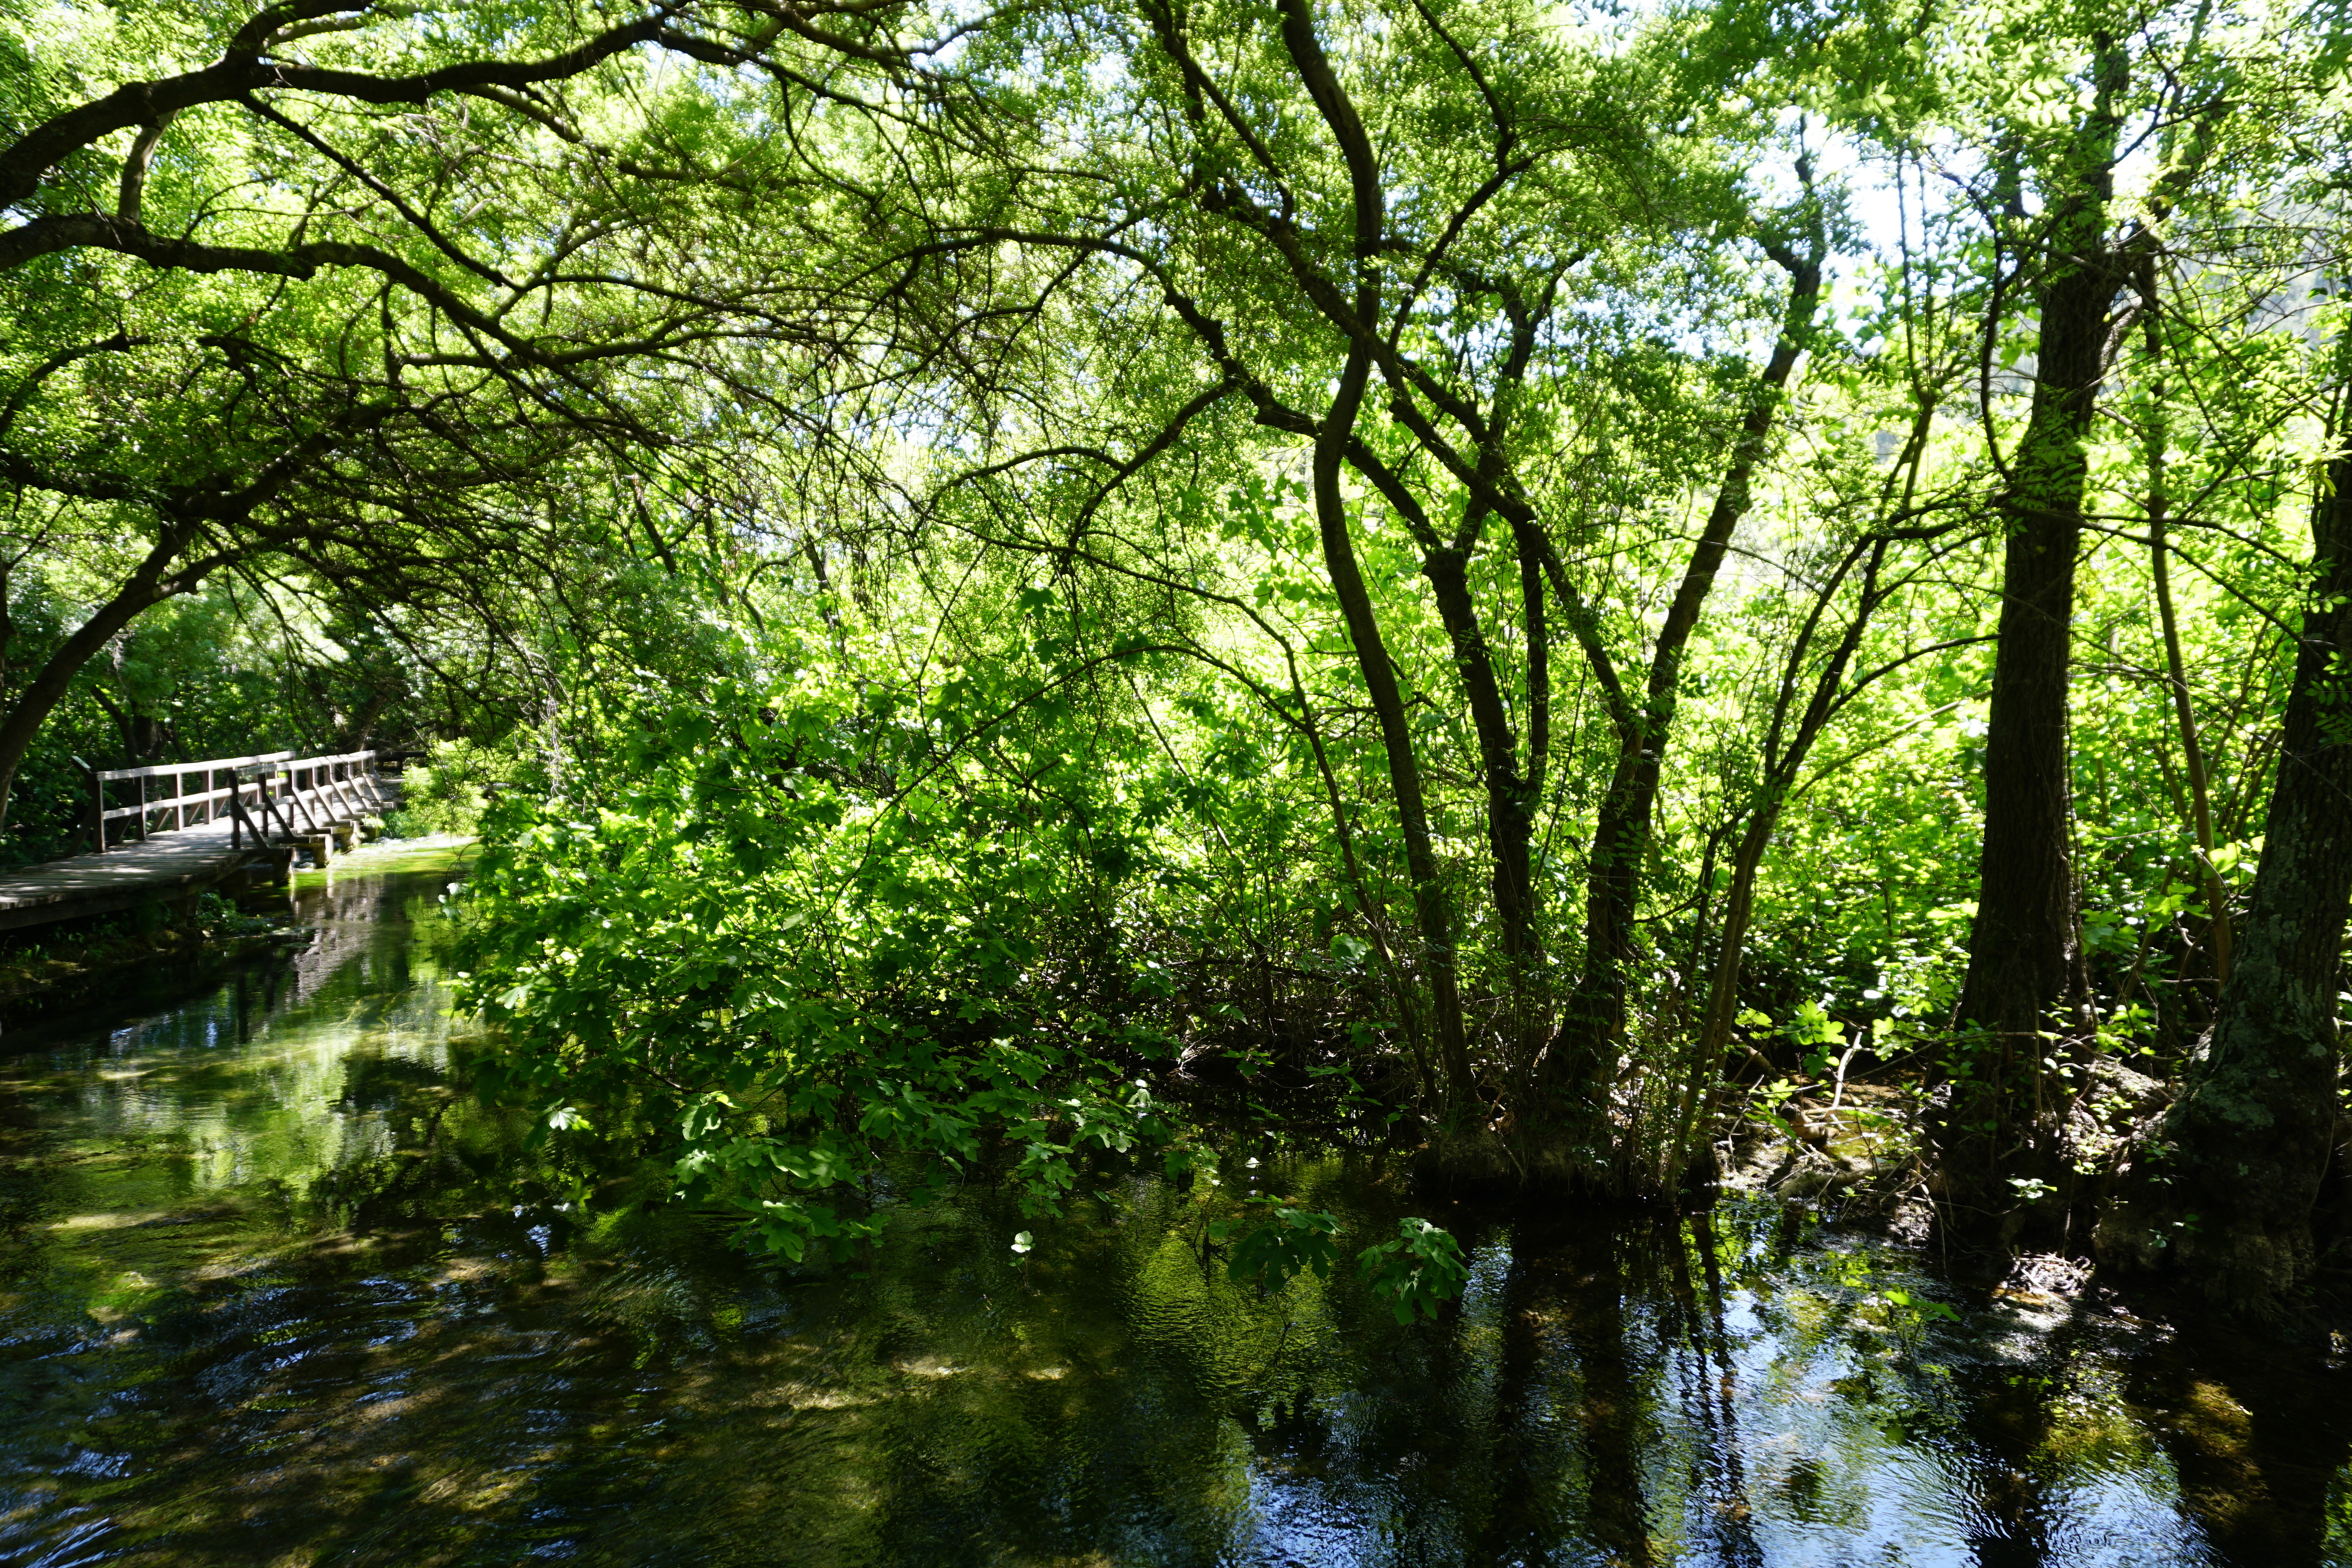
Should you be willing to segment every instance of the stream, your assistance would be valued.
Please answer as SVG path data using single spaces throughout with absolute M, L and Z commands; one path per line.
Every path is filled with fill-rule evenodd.
M 1275 1182 L 1376 1237 L 1415 1211 L 1454 1226 L 1474 1262 L 1459 1311 L 1406 1328 L 1342 1269 L 1269 1294 L 1227 1280 L 1203 1228 L 1221 1198 L 1137 1174 L 1080 1197 L 1057 1222 L 1028 1222 L 982 1185 L 908 1216 L 870 1256 L 844 1266 L 777 1267 L 730 1249 L 723 1225 L 551 1169 L 523 1115 L 478 1106 L 461 1072 L 467 1026 L 449 1009 L 444 891 L 463 873 L 452 850 L 382 845 L 292 894 L 308 946 L 194 997 L 0 1036 L 0 1562 L 17 1564 L 2352 1564 L 2352 1383 L 2321 1350 L 2199 1333 L 2047 1296 L 1962 1291 L 1913 1254 L 1761 1200 L 1671 1225 L 1433 1210 L 1371 1156 L 1234 1147 L 1221 1174 L 1227 1195 Z

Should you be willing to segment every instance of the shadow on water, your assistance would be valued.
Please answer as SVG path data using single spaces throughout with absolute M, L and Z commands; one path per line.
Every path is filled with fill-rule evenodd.
M 1005 1242 L 1023 1222 L 985 1187 L 912 1215 L 857 1267 L 797 1272 L 754 1265 L 703 1220 L 546 1167 L 515 1117 L 478 1106 L 463 1083 L 464 1024 L 448 1014 L 438 896 L 453 872 L 426 863 L 298 889 L 308 948 L 176 1007 L 58 1037 L 0 1061 L 0 1552 L 7 1563 L 1076 1564 L 2231 1564 L 2352 1563 L 2345 1373 L 2333 1360 L 2266 1343 L 2178 1340 L 2157 1326 L 2042 1298 L 1964 1299 L 1911 1256 L 1760 1204 L 1658 1227 L 1573 1215 L 1447 1215 L 1472 1251 L 1470 1288 L 1441 1322 L 1402 1328 L 1344 1270 L 1267 1294 L 1230 1281 L 1204 1230 L 1234 1194 L 1270 1183 L 1376 1232 L 1413 1206 L 1386 1166 L 1359 1157 L 1228 1159 L 1221 1195 L 1122 1177 L 1013 1255 Z

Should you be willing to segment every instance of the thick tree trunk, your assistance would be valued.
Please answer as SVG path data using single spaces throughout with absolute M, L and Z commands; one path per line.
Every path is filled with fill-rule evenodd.
M 2102 1221 L 2096 1241 L 2102 1263 L 2180 1274 L 2219 1303 L 2258 1311 L 2303 1282 L 2315 1262 L 2310 1221 L 2338 1126 L 2336 1012 L 2347 915 L 2352 914 L 2352 458 L 2329 463 L 2314 511 L 2314 581 L 2304 621 L 2251 909 L 2238 931 L 2234 960 L 2210 1041 L 2154 1144 L 2134 1155 L 2118 1204 Z
M 1961 1059 L 1930 1126 L 1930 1186 L 1942 1231 L 1969 1246 L 2012 1247 L 2034 1215 L 2063 1218 L 2063 1202 L 2030 1184 L 2066 1185 L 2056 1145 L 2068 1090 L 2051 1061 L 2088 1027 L 2072 856 L 2068 695 L 2075 570 L 2088 470 L 2085 440 L 2101 382 L 2111 306 L 2122 281 L 2105 235 L 2117 130 L 2110 103 L 2121 86 L 2110 49 L 2101 99 L 2084 122 L 2059 191 L 2040 290 L 2035 393 L 2000 507 L 2008 533 L 1984 766 L 1985 821 L 1970 957 L 1958 1012 Z
M 2080 431 L 2070 413 L 2018 459 L 2041 465 L 2045 481 L 2013 497 L 1984 768 L 1985 821 L 1970 958 L 1958 1010 L 1965 1059 L 1933 1129 L 1937 1163 L 1932 1180 L 1940 1221 L 1958 1236 L 2006 1245 L 2024 1220 L 2007 1177 L 2045 1177 L 2064 1086 L 2048 1066 L 2058 1041 L 2084 1029 L 2073 864 L 2067 722 L 2070 630 L 2084 473 Z M 2043 341 L 2079 332 L 2095 345 L 2104 332 L 2105 297 L 2073 315 L 2045 307 Z

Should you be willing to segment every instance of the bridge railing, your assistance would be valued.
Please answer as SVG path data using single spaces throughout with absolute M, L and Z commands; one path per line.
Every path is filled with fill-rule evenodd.
M 89 832 L 93 851 L 101 852 L 126 841 L 144 841 L 153 833 L 230 821 L 232 847 L 240 847 L 247 831 L 260 843 L 324 831 L 329 824 L 365 813 L 384 804 L 374 781 L 378 752 L 367 750 L 306 758 L 286 751 L 254 756 L 105 770 L 85 768 L 91 788 Z M 136 802 L 109 804 L 108 788 L 136 784 Z M 168 780 L 168 793 L 158 792 L 158 780 Z M 201 788 L 188 789 L 191 779 L 201 779 Z

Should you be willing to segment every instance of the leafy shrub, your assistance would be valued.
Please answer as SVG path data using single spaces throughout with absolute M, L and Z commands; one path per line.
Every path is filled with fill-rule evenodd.
M 441 834 L 470 836 L 477 832 L 491 795 L 501 786 L 537 784 L 538 765 L 521 757 L 509 746 L 487 746 L 461 738 L 435 742 L 425 762 L 410 764 L 403 778 L 402 805 L 383 817 L 385 833 L 392 838 L 408 838 Z
M 476 1069 L 482 1094 L 530 1105 L 557 1136 L 612 1140 L 671 1160 L 679 1195 L 736 1211 L 745 1242 L 790 1259 L 845 1251 L 878 1232 L 898 1197 L 984 1173 L 1003 1182 L 1028 1216 L 1054 1212 L 1095 1159 L 1172 1141 L 1181 1125 L 1149 1086 L 1149 1067 L 1175 1054 L 1166 1022 L 1174 983 L 1152 950 L 1122 931 L 1115 896 L 1134 866 L 1105 867 L 1116 780 L 1075 763 L 1051 776 L 1066 810 L 1041 814 L 1023 782 L 950 770 L 1000 696 L 957 682 L 927 712 L 891 773 L 942 781 L 923 789 L 871 780 L 875 727 L 857 693 L 810 685 L 786 692 L 717 689 L 702 710 L 609 723 L 598 775 L 615 786 L 596 807 L 516 791 L 480 813 L 483 851 L 463 895 L 464 999 L 497 1029 L 496 1046 Z M 1451 1237 L 1417 1220 L 1400 1237 L 1365 1250 L 1360 1266 L 1402 1321 L 1459 1291 L 1462 1273 Z M 1330 1217 L 1277 1206 L 1220 1236 L 1242 1271 L 1279 1281 L 1305 1269 L 1324 1272 L 1339 1254 Z
M 278 923 L 268 916 L 246 913 L 216 892 L 207 891 L 198 895 L 195 922 L 208 934 L 215 936 L 239 936 L 259 935 L 274 929 Z

